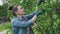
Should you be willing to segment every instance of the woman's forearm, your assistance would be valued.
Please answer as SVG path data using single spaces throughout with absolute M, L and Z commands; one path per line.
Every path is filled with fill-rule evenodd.
M 36 20 L 37 16 L 36 15 L 31 19 L 34 23 Z

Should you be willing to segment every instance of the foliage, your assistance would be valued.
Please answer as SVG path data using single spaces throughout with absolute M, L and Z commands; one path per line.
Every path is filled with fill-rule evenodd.
M 0 24 L 0 31 L 8 29 L 12 30 L 11 27 L 11 23 L 9 22 L 5 23 Z
M 6 34 L 8 34 L 10 31 L 10 34 L 12 34 L 12 32 L 11 23 L 9 22 L 5 23 L 0 24 L 0 32 L 4 30 L 7 30 Z
M 35 34 L 60 34 L 60 16 L 56 12 L 55 10 L 57 7 L 60 7 L 60 2 L 56 0 L 55 2 L 54 0 L 46 0 L 46 2 L 42 3 L 39 7 L 41 10 L 42 8 L 45 9 L 45 13 L 43 15 L 38 16 L 38 19 L 36 20 L 36 23 L 35 22 L 32 28 L 33 28 Z M 26 14 L 30 13 L 35 10 L 35 5 L 37 0 L 10 0 L 10 4 L 7 5 L 5 6 L 3 5 L 0 9 L 1 12 L 0 13 L 1 13 L 1 15 L 0 16 L 4 15 L 4 16 L 6 16 L 6 17 L 11 18 L 12 15 L 11 15 L 11 12 L 10 11 L 8 11 L 8 9 L 5 9 L 6 8 L 6 6 L 11 6 L 12 5 L 14 6 L 16 4 L 22 5 L 25 9 L 26 10 Z M 2 14 L 2 12 L 4 11 L 4 13 Z M 4 8 L 1 8 L 4 7 Z M 20 2 L 20 1 L 22 1 Z M 5 11 L 7 11 L 5 12 Z M 8 7 L 7 7 L 8 8 Z M 3 9 L 4 9 L 4 10 Z M 2 11 L 3 10 L 3 11 Z M 11 28 L 11 27 L 10 28 Z

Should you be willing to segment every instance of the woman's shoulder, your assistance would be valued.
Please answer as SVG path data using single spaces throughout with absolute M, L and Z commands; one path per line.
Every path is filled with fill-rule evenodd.
M 11 21 L 17 21 L 19 19 L 17 17 L 13 17 L 12 19 L 11 17 Z

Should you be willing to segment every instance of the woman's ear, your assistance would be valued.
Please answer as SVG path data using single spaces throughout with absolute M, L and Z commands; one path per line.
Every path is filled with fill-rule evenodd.
M 15 11 L 16 16 L 18 13 L 18 11 Z

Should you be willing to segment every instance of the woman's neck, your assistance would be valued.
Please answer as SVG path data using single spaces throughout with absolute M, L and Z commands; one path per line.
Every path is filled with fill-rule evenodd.
M 23 15 L 17 15 L 18 18 L 22 19 L 23 17 Z

